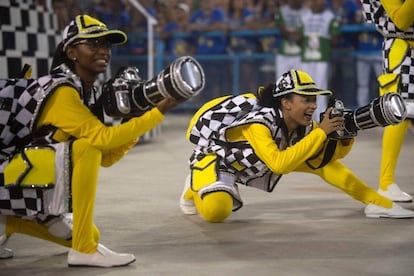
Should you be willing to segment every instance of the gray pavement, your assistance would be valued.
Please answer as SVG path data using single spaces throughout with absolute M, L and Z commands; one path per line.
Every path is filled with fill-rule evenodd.
M 178 201 L 187 172 L 187 162 L 192 146 L 185 138 L 185 130 L 190 116 L 167 114 L 160 136 L 135 148 L 122 160 L 112 167 L 101 170 L 95 210 L 96 223 L 101 231 L 101 243 L 116 251 L 136 254 L 137 261 L 127 267 L 107 269 L 99 268 L 69 268 L 66 263 L 67 249 L 51 243 L 22 235 L 13 235 L 7 245 L 16 252 L 12 260 L 0 260 L 0 275 L 240 275 L 414 275 L 414 219 L 367 219 L 363 213 L 364 205 L 312 175 L 294 173 L 284 176 L 272 194 L 245 187 L 240 188 L 245 206 L 223 223 L 217 224 L 206 223 L 197 216 L 183 216 L 178 207 Z M 377 188 L 382 130 L 377 128 L 360 132 L 353 150 L 343 161 L 372 187 Z M 397 182 L 404 191 L 414 194 L 414 176 L 413 161 L 414 133 L 408 132 L 398 165 Z M 400 205 L 414 210 L 413 202 Z

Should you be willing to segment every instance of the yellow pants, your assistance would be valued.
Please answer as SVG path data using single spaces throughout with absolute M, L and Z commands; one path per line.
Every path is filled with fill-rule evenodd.
M 392 208 L 392 201 L 380 195 L 375 190 L 368 186 L 339 161 L 332 161 L 325 166 L 314 171 L 305 164 L 301 165 L 294 171 L 312 173 L 318 175 L 328 183 L 340 189 L 355 199 L 366 204 L 372 203 L 387 208 Z M 220 191 L 207 194 L 201 199 L 197 192 L 190 189 L 188 189 L 183 198 L 187 200 L 193 199 L 198 212 L 202 218 L 209 222 L 222 222 L 231 214 L 233 205 L 233 199 L 228 193 Z M 211 178 L 211 175 L 207 175 L 203 177 L 207 179 Z M 203 178 L 202 172 L 196 176 L 202 178 Z M 212 172 L 206 171 L 206 175 Z
M 295 171 L 302 172 L 307 172 L 315 174 L 319 176 L 331 185 L 340 189 L 349 195 L 353 198 L 365 204 L 370 204 L 370 203 L 381 206 L 385 208 L 391 208 L 393 203 L 389 199 L 378 194 L 376 190 L 367 185 L 361 180 L 349 169 L 340 162 L 340 161 L 337 160 L 329 162 L 326 166 L 316 170 L 313 170 L 304 164 L 298 167 Z
M 6 223 L 6 228 L 5 232 L 7 237 L 14 233 L 19 233 L 47 240 L 73 249 L 85 253 L 95 253 L 100 237 L 99 231 L 93 222 L 94 207 L 98 174 L 102 156 L 101 151 L 91 146 L 83 140 L 76 140 L 72 146 L 72 162 L 73 166 L 72 177 L 72 197 L 73 219 L 73 225 L 72 240 L 70 241 L 55 237 L 49 233 L 47 227 L 34 221 L 25 220 L 12 216 L 7 216 Z
M 384 128 L 383 138 L 382 145 L 382 157 L 381 162 L 379 184 L 379 188 L 383 190 L 387 190 L 389 185 L 395 182 L 394 181 L 395 170 L 397 165 L 398 158 L 405 136 L 406 131 L 410 123 L 407 119 L 401 123 L 397 125 L 392 126 L 388 126 Z
M 379 188 L 382 190 L 388 190 L 388 186 L 394 183 L 394 176 L 398 158 L 405 136 L 406 131 L 409 125 L 409 121 L 407 120 L 395 126 L 388 126 L 384 128 L 382 147 L 382 152 L 379 183 Z M 388 73 L 380 76 L 378 78 L 380 85 L 380 96 L 387 92 L 394 92 L 399 93 L 401 92 L 399 87 L 401 80 L 401 75 L 402 66 L 407 66 L 407 56 L 411 52 L 409 44 L 404 40 L 396 38 L 393 41 L 388 51 L 388 55 L 386 58 L 385 66 Z

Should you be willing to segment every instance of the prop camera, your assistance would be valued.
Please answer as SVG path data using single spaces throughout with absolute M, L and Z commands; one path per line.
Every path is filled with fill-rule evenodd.
M 414 99 L 404 99 L 405 104 L 407 109 L 407 118 L 414 119 Z
M 205 86 L 205 77 L 204 72 L 201 66 L 196 60 L 189 56 L 183 56 L 175 60 L 167 67 L 151 80 L 141 80 L 137 67 L 129 67 L 121 69 L 115 78 L 110 80 L 103 85 L 102 91 L 102 95 L 104 110 L 109 116 L 118 117 L 136 117 L 141 115 L 146 111 L 153 107 L 164 98 L 170 96 L 178 100 L 186 100 L 199 94 Z
M 345 108 L 342 101 L 335 99 L 334 102 L 332 111 L 330 115 L 331 117 L 340 116 L 345 118 L 345 129 L 343 130 L 334 132 L 329 135 L 330 138 L 339 139 L 348 139 L 357 135 L 357 131 L 360 130 L 367 129 L 379 126 L 384 127 L 390 125 L 394 125 L 399 123 L 406 119 L 407 111 L 403 98 L 397 93 L 387 93 L 373 100 L 367 106 L 360 107 L 353 111 Z

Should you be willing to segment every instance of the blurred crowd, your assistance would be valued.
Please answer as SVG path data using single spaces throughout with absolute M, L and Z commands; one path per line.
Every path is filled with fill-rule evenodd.
M 285 53 L 282 47 L 284 36 L 288 35 L 290 26 L 295 25 L 294 21 L 301 21 L 302 28 L 306 28 L 309 22 L 303 22 L 303 18 L 284 18 L 288 16 L 293 17 L 293 12 L 286 14 L 286 7 L 300 6 L 301 10 L 323 9 L 317 14 L 325 16 L 327 11 L 336 19 L 327 23 L 329 43 L 329 61 L 323 60 L 331 64 L 333 69 L 319 74 L 330 82 L 327 86 L 338 91 L 356 89 L 350 85 L 357 82 L 356 76 L 358 56 L 348 53 L 370 51 L 381 51 L 381 37 L 374 32 L 346 32 L 335 33 L 330 26 L 335 22 L 337 28 L 344 25 L 363 24 L 360 0 L 137 0 L 157 22 L 154 28 L 156 37 L 165 41 L 164 54 L 172 56 L 203 54 L 230 54 L 277 53 L 280 57 Z M 147 43 L 144 35 L 148 30 L 147 19 L 134 6 L 129 0 L 91 0 L 87 1 L 67 0 L 52 0 L 52 7 L 56 12 L 61 30 L 78 14 L 87 13 L 105 22 L 109 28 L 121 29 L 128 33 L 128 44 L 117 48 L 116 54 L 126 54 L 145 55 L 147 51 Z M 345 103 L 352 106 L 365 104 L 369 99 L 364 91 L 364 96 L 359 98 L 355 95 L 346 95 Z M 241 82 L 249 79 L 255 69 L 247 60 L 240 68 Z M 366 62 L 368 67 L 359 69 L 369 73 L 372 66 L 379 69 L 381 57 L 376 56 Z M 211 61 L 206 67 L 211 79 L 216 78 L 215 74 L 224 74 L 219 70 L 209 70 L 208 66 L 216 69 L 218 65 Z M 274 61 L 261 64 L 262 72 L 266 67 L 274 74 L 277 69 Z M 240 84 L 248 90 L 255 89 L 256 81 Z M 238 30 L 254 32 L 263 31 L 256 35 L 236 35 Z M 278 36 L 273 33 L 263 34 L 265 29 L 281 31 Z M 307 43 L 312 43 L 312 37 L 307 37 Z M 363 83 L 365 91 L 370 83 Z M 378 69 L 373 69 L 373 74 L 377 74 Z M 308 19 L 318 21 L 317 17 Z M 289 39 L 294 37 L 291 31 Z
M 245 41 L 249 39 L 235 39 L 228 36 L 229 32 L 236 30 L 249 30 L 254 31 L 268 29 L 277 29 L 275 18 L 280 8 L 288 4 L 289 0 L 158 0 L 137 0 L 157 21 L 155 28 L 157 35 L 168 43 L 166 53 L 180 55 L 183 51 L 187 54 L 209 54 L 244 51 L 261 52 L 277 51 L 279 45 L 277 41 L 269 41 L 268 37 Z M 52 6 L 57 15 L 59 26 L 62 30 L 73 17 L 81 13 L 86 13 L 98 18 L 104 22 L 111 28 L 118 28 L 126 31 L 130 35 L 147 33 L 147 22 L 144 16 L 133 6 L 129 0 L 91 0 L 87 1 L 71 0 L 52 0 Z M 327 9 L 331 10 L 337 17 L 340 24 L 361 24 L 361 4 L 359 0 L 323 0 Z M 216 31 L 224 33 L 224 37 L 216 40 L 214 45 L 207 47 L 200 46 L 197 40 L 188 38 L 185 44 L 170 41 L 173 34 L 180 33 L 193 34 L 197 32 L 207 32 Z M 131 40 L 126 51 L 133 53 L 146 53 L 145 43 L 141 45 Z M 350 47 L 357 47 L 356 36 L 344 35 L 343 43 Z M 312 5 L 313 0 L 301 0 L 302 6 L 306 8 Z M 212 17 L 208 21 L 207 16 Z

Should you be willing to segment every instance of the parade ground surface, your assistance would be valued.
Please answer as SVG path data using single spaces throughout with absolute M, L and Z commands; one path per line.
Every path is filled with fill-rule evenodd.
M 414 275 L 414 219 L 368 219 L 363 215 L 364 205 L 312 175 L 295 173 L 284 176 L 273 192 L 267 193 L 253 188 L 239 187 L 245 205 L 223 223 L 214 224 L 205 222 L 197 216 L 184 216 L 179 209 L 178 202 L 188 170 L 187 161 L 193 147 L 185 138 L 185 131 L 191 115 L 167 114 L 159 136 L 136 147 L 122 160 L 112 167 L 101 169 L 95 209 L 95 221 L 101 232 L 101 243 L 116 251 L 136 254 L 136 262 L 128 266 L 119 268 L 68 268 L 67 263 L 67 249 L 51 243 L 22 235 L 13 235 L 7 245 L 14 250 L 15 258 L 8 260 L 0 260 L 0 275 L 60 275 L 106 275 L 254 275 L 319 275 Z M 382 128 L 360 131 L 353 151 L 342 161 L 373 188 L 377 188 L 380 162 Z M 409 129 L 399 160 L 396 181 L 404 191 L 414 195 L 414 133 Z M 404 207 L 414 210 L 414 203 L 401 203 Z

